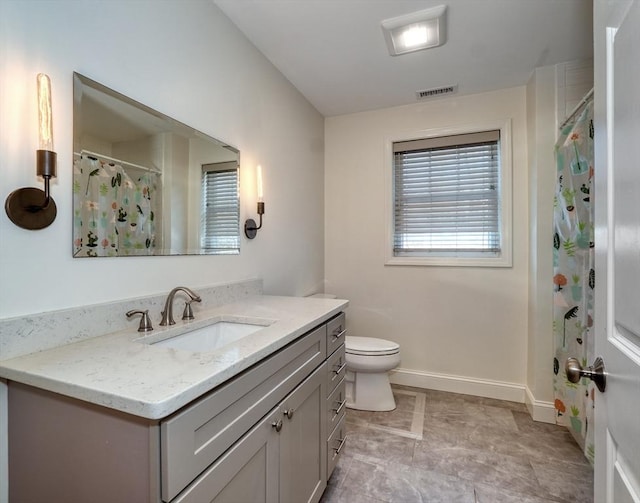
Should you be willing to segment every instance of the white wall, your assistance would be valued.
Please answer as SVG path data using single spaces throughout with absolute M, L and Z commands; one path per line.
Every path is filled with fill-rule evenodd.
M 527 405 L 533 419 L 555 423 L 555 410 L 553 404 L 553 367 L 552 296 L 553 256 L 551 252 L 551 237 L 553 233 L 553 205 L 556 171 L 554 153 L 554 147 L 557 136 L 556 114 L 557 104 L 556 66 L 548 66 L 536 69 L 527 87 L 529 194 L 531 204 L 529 222 L 530 236 L 529 285 L 529 317 L 527 357 Z
M 0 217 L 0 319 L 166 291 L 179 284 L 196 287 L 252 277 L 263 277 L 265 293 L 305 294 L 323 285 L 323 118 L 208 0 L 119 2 L 1 0 L 0 5 L 0 196 L 3 201 L 12 190 L 24 186 L 42 186 L 35 176 L 35 152 L 37 145 L 36 73 L 48 73 L 52 81 L 55 150 L 58 154 L 58 176 L 51 186 L 59 216 L 49 228 L 32 232 L 14 226 L 2 210 Z M 240 149 L 242 218 L 255 217 L 255 164 L 263 165 L 266 208 L 263 229 L 253 241 L 242 239 L 240 256 L 216 257 L 208 256 L 96 259 L 72 259 L 72 74 L 74 70 Z
M 328 118 L 325 122 L 325 262 L 326 290 L 349 299 L 348 322 L 350 335 L 381 337 L 397 341 L 401 346 L 403 372 L 394 378 L 438 388 L 523 400 L 526 378 L 528 250 L 528 180 L 526 139 L 526 88 L 518 87 L 484 94 L 451 98 L 370 112 Z M 384 266 L 385 208 L 384 170 L 392 168 L 385 163 L 385 138 L 437 127 L 451 127 L 507 118 L 512 119 L 513 175 L 513 268 L 501 268 Z
M 556 164 L 554 150 L 560 125 L 593 86 L 593 60 L 583 60 L 562 63 L 552 66 L 539 67 L 534 72 L 527 86 L 527 118 L 530 214 L 529 222 L 530 238 L 529 283 L 529 328 L 527 354 L 527 406 L 534 419 L 554 423 L 556 419 L 553 386 L 553 359 L 555 351 L 552 327 L 553 321 L 553 290 L 550 279 L 553 275 L 553 258 L 550 239 L 553 233 L 553 203 L 556 185 Z
M 587 60 L 577 60 L 560 63 L 555 65 L 556 85 L 556 90 L 557 96 L 556 103 L 558 127 L 575 109 L 580 103 L 588 92 L 593 88 L 594 82 L 594 63 L 592 58 Z

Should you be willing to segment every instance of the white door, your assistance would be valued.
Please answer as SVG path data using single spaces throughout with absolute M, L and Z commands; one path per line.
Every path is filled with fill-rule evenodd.
M 603 357 L 607 375 L 606 392 L 597 394 L 596 403 L 595 445 L 596 459 L 595 501 L 599 503 L 640 503 L 640 0 L 595 0 L 594 22 L 595 50 L 595 72 L 596 261 L 596 352 Z

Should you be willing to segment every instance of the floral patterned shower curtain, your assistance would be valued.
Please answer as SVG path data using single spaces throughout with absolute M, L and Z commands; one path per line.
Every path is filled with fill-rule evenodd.
M 155 247 L 155 209 L 158 174 L 150 172 L 143 175 L 135 180 L 126 173 L 122 166 L 84 155 L 74 162 L 74 182 L 73 186 L 74 202 L 74 256 L 94 256 L 152 255 Z
M 594 357 L 594 343 L 592 334 L 594 309 L 594 205 L 592 184 L 594 172 L 593 135 L 593 102 L 590 101 L 576 120 L 563 128 L 556 146 L 557 177 L 554 204 L 554 233 L 553 240 L 554 274 L 554 313 L 553 328 L 555 341 L 554 380 L 555 403 L 557 422 L 566 426 L 583 449 L 588 459 L 593 463 L 594 457 L 593 413 L 594 403 L 594 393 L 593 384 L 585 378 L 575 385 L 567 380 L 564 366 L 568 357 L 575 356 L 584 367 L 590 365 Z

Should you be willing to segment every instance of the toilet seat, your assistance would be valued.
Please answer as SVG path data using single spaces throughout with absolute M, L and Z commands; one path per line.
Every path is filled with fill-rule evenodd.
M 378 338 L 346 336 L 345 345 L 345 350 L 347 354 L 366 356 L 380 356 L 393 355 L 399 353 L 400 348 L 398 344 L 394 342 Z

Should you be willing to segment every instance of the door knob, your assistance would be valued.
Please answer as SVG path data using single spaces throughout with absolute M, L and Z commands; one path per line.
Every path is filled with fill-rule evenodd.
M 571 383 L 578 383 L 581 377 L 587 377 L 595 383 L 600 392 L 604 392 L 606 388 L 606 376 L 604 362 L 601 357 L 597 357 L 594 362 L 593 366 L 590 366 L 585 370 L 576 358 L 571 357 L 567 359 L 565 367 L 567 378 Z

